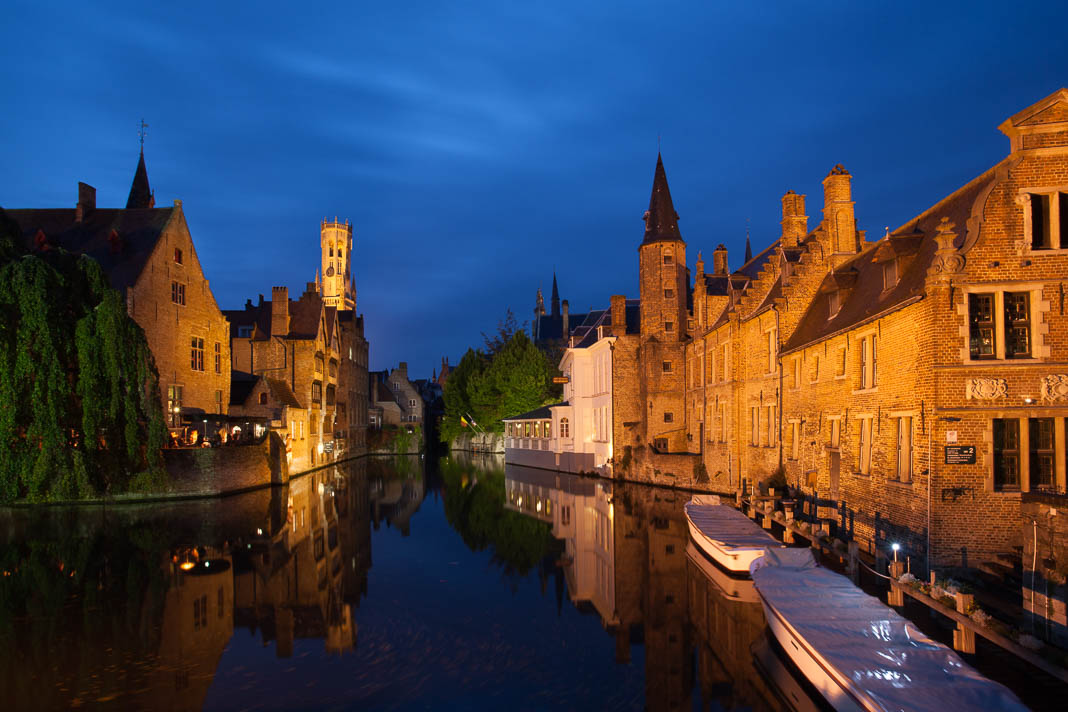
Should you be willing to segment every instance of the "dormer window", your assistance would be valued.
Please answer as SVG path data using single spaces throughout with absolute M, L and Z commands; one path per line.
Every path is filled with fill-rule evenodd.
M 238 327 L 237 334 L 238 338 L 252 338 L 253 326 L 249 325 L 239 325 Z
M 898 259 L 892 259 L 883 263 L 883 290 L 885 291 L 893 288 L 898 282 Z
M 828 319 L 833 318 L 839 311 L 841 307 L 841 295 L 840 290 L 836 290 L 829 293 L 828 298 Z
M 1056 192 L 1052 193 L 1028 193 L 1030 210 L 1030 222 L 1028 238 L 1032 250 L 1057 249 L 1068 249 L 1068 193 Z
M 174 248 L 174 263 L 179 265 L 183 264 L 183 251 L 179 248 Z

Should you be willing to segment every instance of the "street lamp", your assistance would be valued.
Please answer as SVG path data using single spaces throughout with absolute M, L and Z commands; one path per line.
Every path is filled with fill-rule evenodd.
M 897 562 L 898 560 L 898 552 L 900 549 L 900 544 L 895 542 L 891 547 L 894 554 L 894 561 Z

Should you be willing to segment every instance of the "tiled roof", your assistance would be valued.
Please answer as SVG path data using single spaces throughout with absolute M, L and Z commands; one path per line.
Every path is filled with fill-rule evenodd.
M 890 237 L 866 246 L 863 250 L 826 277 L 820 290 L 813 300 L 794 333 L 783 347 L 784 352 L 795 350 L 839 332 L 855 327 L 879 315 L 911 303 L 924 295 L 926 276 L 937 248 L 934 238 L 938 224 L 944 216 L 956 225 L 958 247 L 965 239 L 967 221 L 971 215 L 973 204 L 994 177 L 993 168 L 916 218 L 894 231 Z M 899 268 L 898 283 L 890 289 L 883 290 L 882 262 L 888 253 L 903 254 L 912 263 Z M 829 293 L 845 287 L 837 314 L 829 318 Z
M 283 380 L 269 378 L 265 378 L 266 383 L 270 391 L 273 400 L 283 405 L 296 408 L 304 408 L 297 399 L 289 384 Z
M 31 250 L 37 249 L 36 238 L 39 231 L 43 232 L 49 244 L 77 254 L 86 254 L 101 265 L 112 287 L 121 291 L 135 284 L 156 246 L 162 232 L 171 219 L 175 207 L 144 209 L 95 209 L 88 212 L 81 222 L 75 222 L 76 209 L 13 209 L 5 212 L 20 226 L 24 245 Z

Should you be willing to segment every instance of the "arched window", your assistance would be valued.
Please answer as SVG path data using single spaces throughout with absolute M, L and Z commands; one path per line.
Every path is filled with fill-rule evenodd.
M 559 424 L 561 438 L 566 438 L 570 437 L 569 432 L 569 423 L 568 418 L 565 417 L 560 419 L 560 426 Z

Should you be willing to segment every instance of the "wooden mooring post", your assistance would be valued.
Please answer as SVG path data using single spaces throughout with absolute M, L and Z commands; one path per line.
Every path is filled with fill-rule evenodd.
M 772 526 L 772 516 L 775 506 L 774 500 L 767 500 L 763 502 L 763 510 L 762 527 L 767 530 L 771 530 Z
M 888 605 L 899 607 L 904 606 L 904 594 L 901 588 L 897 586 L 891 586 L 888 592 Z M 904 573 L 905 567 L 904 562 L 897 561 L 889 562 L 889 575 L 894 582 L 897 582 Z
M 974 629 L 966 627 L 962 622 L 958 621 L 953 636 L 954 649 L 966 653 L 974 654 L 976 651 L 976 642 Z M 956 597 L 956 608 L 958 612 L 966 616 L 973 604 L 974 596 L 970 594 L 958 593 Z
M 792 529 L 794 525 L 794 520 L 793 503 L 784 503 L 784 516 L 785 526 L 783 532 L 783 542 L 786 544 L 792 544 L 794 541 L 794 535 Z

